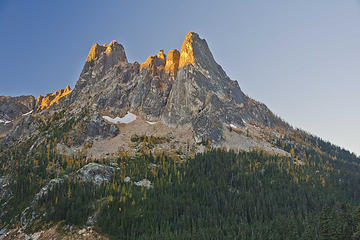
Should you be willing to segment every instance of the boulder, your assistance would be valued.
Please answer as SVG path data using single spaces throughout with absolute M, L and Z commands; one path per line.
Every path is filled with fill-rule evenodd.
M 113 167 L 100 164 L 96 163 L 89 163 L 77 171 L 76 174 L 75 179 L 82 182 L 87 183 L 92 183 L 99 186 L 105 182 L 107 183 L 110 182 L 116 169 Z

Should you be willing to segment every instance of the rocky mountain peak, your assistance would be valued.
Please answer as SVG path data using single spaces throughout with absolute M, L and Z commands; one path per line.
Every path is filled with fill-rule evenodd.
M 221 79 L 227 76 L 222 69 L 220 65 L 217 64 L 210 50 L 206 41 L 200 38 L 198 34 L 193 32 L 189 32 L 186 36 L 181 48 L 179 67 L 180 69 L 188 65 L 192 65 L 195 67 L 205 75 L 209 75 L 216 76 L 217 79 Z
M 105 45 L 100 45 L 96 43 L 92 46 L 87 57 L 86 62 L 96 61 L 97 60 L 103 55 L 105 55 L 111 58 L 114 58 L 111 60 L 116 60 L 120 62 L 127 62 L 127 60 L 125 52 L 123 46 L 120 44 L 116 42 L 118 41 L 112 40 L 109 45 L 103 44 Z
M 181 68 L 189 64 L 195 65 L 194 52 L 193 45 L 194 39 L 194 37 L 196 42 L 197 40 L 198 42 L 199 38 L 198 34 L 192 32 L 188 32 L 186 36 L 184 41 L 181 47 L 180 59 L 179 63 L 179 67 Z
M 97 60 L 101 53 L 105 51 L 106 47 L 102 46 L 101 46 L 97 43 L 95 43 L 91 48 L 87 57 L 86 62 L 91 62 L 89 61 Z

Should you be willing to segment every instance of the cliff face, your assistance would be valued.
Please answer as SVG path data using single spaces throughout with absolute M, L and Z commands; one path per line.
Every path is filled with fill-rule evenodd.
M 95 44 L 90 51 L 83 70 L 70 98 L 70 103 L 74 109 L 89 106 L 99 112 L 105 112 L 113 116 L 124 116 L 129 110 L 149 120 L 160 120 L 168 126 L 173 127 L 191 124 L 196 142 L 207 140 L 217 144 L 223 140 L 223 130 L 226 125 L 244 126 L 244 122 L 253 122 L 261 125 L 273 127 L 286 127 L 286 124 L 273 115 L 266 106 L 247 97 L 241 90 L 237 82 L 230 79 L 215 60 L 205 40 L 201 39 L 197 33 L 190 32 L 186 36 L 180 51 L 173 49 L 166 56 L 161 49 L 158 54 L 148 57 L 144 64 L 128 63 L 123 46 L 114 41 L 107 45 L 101 45 Z

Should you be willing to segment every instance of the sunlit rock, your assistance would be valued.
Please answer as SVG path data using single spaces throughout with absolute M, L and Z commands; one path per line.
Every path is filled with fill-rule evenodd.
M 152 71 L 153 74 L 156 75 L 158 74 L 164 69 L 166 60 L 166 55 L 165 55 L 163 50 L 160 50 L 158 54 L 153 56 L 149 56 L 145 62 L 140 65 L 140 71 L 144 68 L 146 68 Z
M 180 57 L 180 53 L 177 49 L 173 49 L 169 51 L 166 61 L 165 70 L 165 72 L 169 72 L 176 76 L 178 70 Z
M 56 91 L 57 92 L 47 94 L 44 96 L 39 95 L 36 101 L 36 109 L 37 111 L 41 111 L 50 107 L 54 104 L 58 104 L 60 100 L 61 99 L 68 96 L 72 91 L 70 87 L 66 85 L 65 89 L 63 89 Z

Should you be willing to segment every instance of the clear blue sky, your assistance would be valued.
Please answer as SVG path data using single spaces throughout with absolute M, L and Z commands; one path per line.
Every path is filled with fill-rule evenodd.
M 194 31 L 207 40 L 215 58 L 231 78 L 238 81 L 243 91 L 250 96 L 265 103 L 271 110 L 294 126 L 306 130 L 343 147 L 360 154 L 360 2 L 355 0 L 279 1 L 262 0 L 240 1 L 139 1 L 34 1 L 0 0 L 0 95 L 43 94 L 62 88 L 68 84 L 73 87 L 79 76 L 87 54 L 92 44 L 96 42 L 103 44 L 117 39 L 124 46 L 129 60 L 141 62 L 161 49 L 168 50 L 174 48 L 179 49 L 187 31 Z

